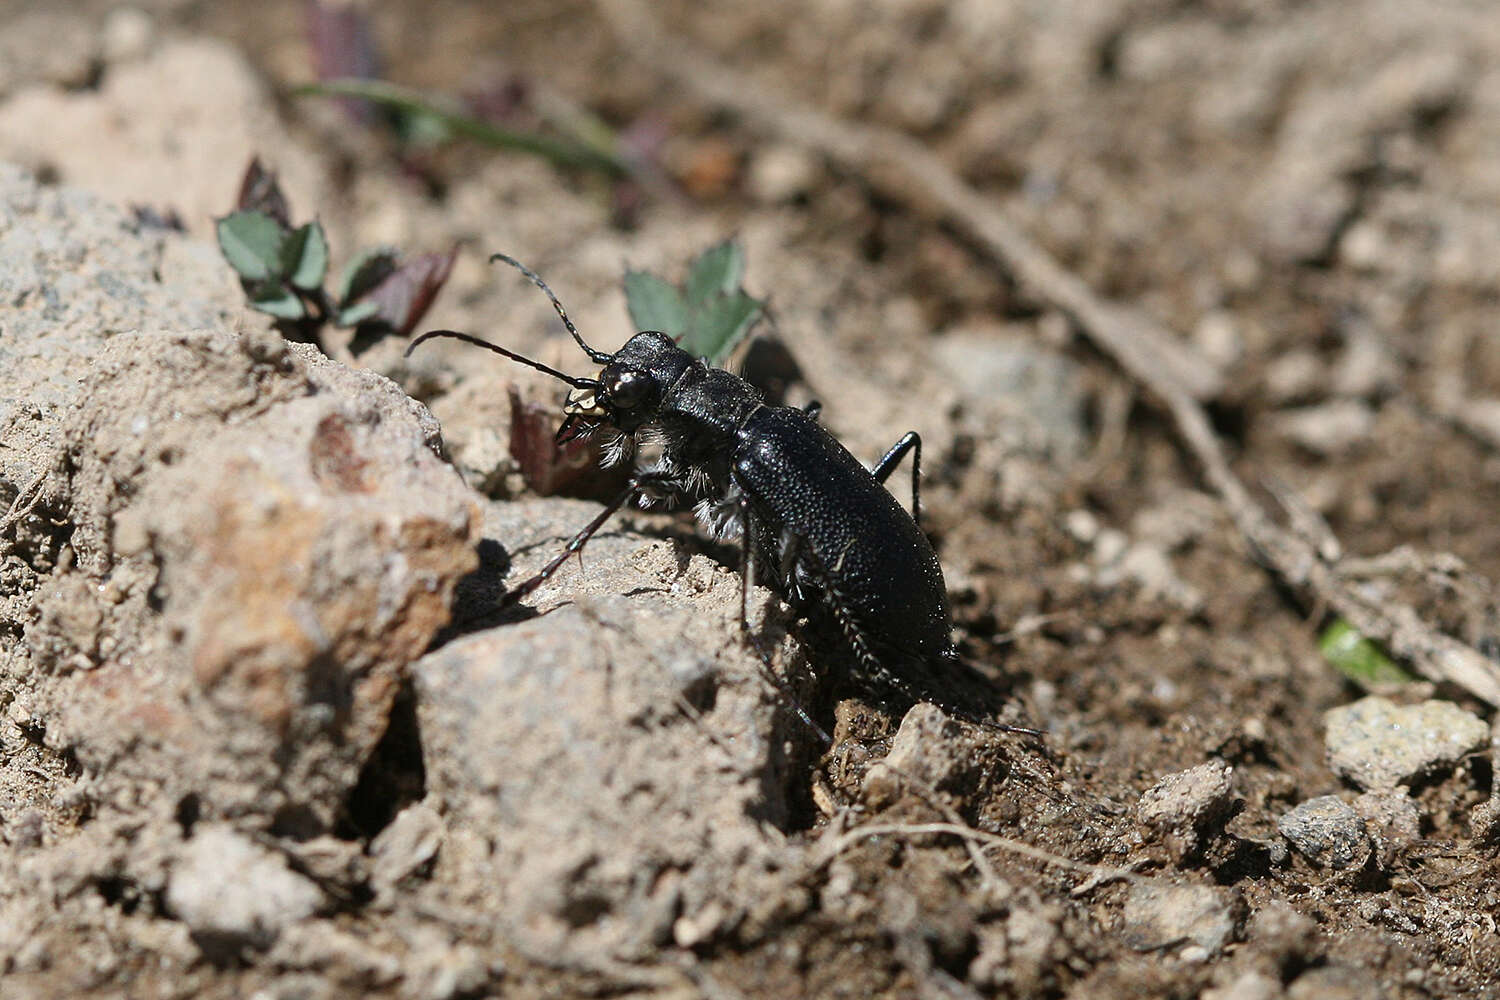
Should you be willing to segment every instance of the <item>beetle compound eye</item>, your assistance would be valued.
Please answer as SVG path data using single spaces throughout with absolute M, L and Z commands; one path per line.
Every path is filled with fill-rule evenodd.
M 605 380 L 605 389 L 611 403 L 616 407 L 622 409 L 631 409 L 645 400 L 650 387 L 650 378 L 642 371 L 626 368 L 607 376 Z

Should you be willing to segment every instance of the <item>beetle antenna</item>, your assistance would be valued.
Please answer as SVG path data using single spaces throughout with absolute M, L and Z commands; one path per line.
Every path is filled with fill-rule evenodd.
M 568 375 L 539 362 L 469 334 L 450 330 L 432 330 L 423 334 L 411 342 L 403 355 L 409 357 L 418 346 L 429 340 L 437 338 L 448 338 L 455 339 L 490 350 L 556 378 L 576 388 L 587 389 L 597 388 L 599 383 L 596 379 L 581 378 Z
M 490 262 L 501 261 L 517 269 L 541 289 L 547 296 L 567 329 L 575 341 L 594 363 L 605 364 L 613 360 L 613 356 L 593 348 L 586 343 L 566 312 L 560 301 L 541 277 L 521 262 L 503 253 L 495 253 L 490 258 Z

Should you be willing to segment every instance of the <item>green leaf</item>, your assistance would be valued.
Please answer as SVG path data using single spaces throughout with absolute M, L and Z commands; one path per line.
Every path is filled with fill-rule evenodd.
M 602 172 L 615 177 L 631 177 L 638 169 L 617 147 L 621 144 L 600 124 L 585 131 L 569 127 L 569 123 L 558 122 L 564 132 L 574 133 L 568 137 L 559 137 L 540 132 L 511 129 L 482 120 L 450 104 L 416 90 L 379 80 L 344 78 L 294 88 L 293 96 L 309 95 L 359 98 L 396 110 L 404 115 L 417 114 L 439 123 L 453 135 L 467 137 L 489 146 L 536 154 L 564 166 L 581 167 Z M 433 124 L 417 119 L 407 125 L 429 135 Z
M 397 112 L 395 123 L 397 133 L 403 142 L 419 148 L 432 148 L 451 140 L 454 134 L 447 121 L 443 116 L 421 109 L 409 108 Z
M 335 322 L 337 326 L 344 327 L 354 326 L 376 315 L 380 309 L 380 302 L 366 300 L 352 306 L 340 309 L 337 314 Z
M 1347 677 L 1361 684 L 1378 684 L 1409 683 L 1417 678 L 1398 665 L 1373 642 L 1362 635 L 1346 621 L 1338 618 L 1326 628 L 1319 639 L 1319 650 L 1332 665 Z
M 286 232 L 278 222 L 267 214 L 257 211 L 240 211 L 217 220 L 216 228 L 219 245 L 225 258 L 244 281 L 253 283 L 283 277 L 281 251 Z
M 675 338 L 683 336 L 687 331 L 688 311 L 681 295 L 673 286 L 649 272 L 628 270 L 624 279 L 627 306 L 633 323 L 638 331 L 656 330 Z
M 326 275 L 329 256 L 327 240 L 321 225 L 317 221 L 307 224 L 287 235 L 282 247 L 282 274 L 287 275 L 292 285 L 303 290 L 311 291 L 320 287 Z
M 682 348 L 695 356 L 708 358 L 713 365 L 720 367 L 763 314 L 762 302 L 737 289 L 732 295 L 719 295 L 693 313 L 687 334 L 679 344 Z
M 290 288 L 278 285 L 257 290 L 251 301 L 252 308 L 282 320 L 300 320 L 306 316 L 306 308 L 299 296 Z
M 701 253 L 691 264 L 685 287 L 685 297 L 690 306 L 697 306 L 708 301 L 717 295 L 731 295 L 737 291 L 743 278 L 745 267 L 745 256 L 741 247 L 734 240 L 726 240 Z

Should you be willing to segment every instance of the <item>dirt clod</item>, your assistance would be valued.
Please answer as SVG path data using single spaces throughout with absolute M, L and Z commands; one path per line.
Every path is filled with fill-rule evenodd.
M 1330 867 L 1336 870 L 1358 867 L 1368 858 L 1371 848 L 1364 821 L 1359 813 L 1337 796 L 1330 795 L 1314 798 L 1300 804 L 1278 819 L 1278 830 L 1299 853 L 1317 865 Z
M 1222 832 L 1222 823 L 1229 818 L 1233 804 L 1231 792 L 1234 769 L 1224 761 L 1211 761 L 1190 769 L 1167 776 L 1143 793 L 1136 809 L 1140 820 L 1166 837 L 1178 861 L 1188 854 L 1198 850 L 1204 842 Z
M 284 930 L 315 912 L 325 901 L 316 884 L 290 870 L 283 859 L 227 828 L 205 826 L 196 831 L 183 847 L 172 866 L 165 891 L 168 910 L 188 925 L 194 939 L 208 956 L 222 959 L 233 958 L 242 948 L 268 948 Z
M 1500 961 L 1494 762 L 1475 721 L 1493 728 L 1500 626 L 1500 341 L 1491 334 L 1500 285 L 1500 35 L 1485 4 L 886 2 L 494 4 L 269 0 L 257 4 L 29 5 L 0 38 L 0 839 L 0 994 L 19 999 L 461 1000 L 492 996 L 930 997 L 1491 998 Z M 748 362 L 870 464 L 909 429 L 922 435 L 921 513 L 947 577 L 957 647 L 1046 739 L 1003 738 L 922 706 L 901 719 L 764 591 L 752 592 L 754 634 L 780 684 L 835 740 L 821 745 L 740 638 L 735 546 L 706 543 L 684 512 L 620 514 L 548 584 L 512 608 L 500 599 L 600 511 L 597 504 L 542 498 L 508 431 L 515 391 L 531 438 L 550 446 L 565 387 L 494 355 L 442 342 L 408 359 L 391 337 L 347 367 L 285 342 L 245 302 L 211 237 L 252 154 L 279 172 L 296 215 L 326 227 L 335 277 L 358 248 L 461 249 L 430 325 L 467 331 L 578 377 L 596 373 L 537 290 L 484 264 L 491 251 L 514 253 L 542 272 L 590 343 L 608 351 L 632 334 L 619 285 L 624 265 L 679 278 L 692 255 L 732 234 L 747 248 L 746 288 L 774 306 Z M 625 177 L 433 136 L 423 118 L 363 114 L 299 91 L 336 39 L 303 30 L 309 14 L 366 21 L 382 75 L 510 127 L 583 137 L 625 157 Z M 1339 616 L 1422 677 L 1373 710 L 1320 655 L 1312 621 Z M 910 458 L 887 485 L 910 505 Z
M 1454 765 L 1464 755 L 1488 744 L 1490 728 L 1484 721 L 1446 701 L 1429 701 L 1405 707 L 1378 696 L 1369 696 L 1355 703 L 1330 710 L 1325 716 L 1327 753 L 1330 767 L 1346 779 L 1367 790 L 1389 790 Z
M 1126 900 L 1123 915 L 1123 934 L 1130 947 L 1143 951 L 1181 947 L 1181 956 L 1187 961 L 1203 961 L 1219 952 L 1239 927 L 1236 912 L 1238 904 L 1232 893 L 1212 886 L 1175 886 L 1140 883 L 1132 886 Z

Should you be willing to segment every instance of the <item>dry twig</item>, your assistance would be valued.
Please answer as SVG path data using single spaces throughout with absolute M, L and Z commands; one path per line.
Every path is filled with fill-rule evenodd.
M 0 515 L 0 534 L 14 526 L 31 513 L 41 499 L 42 493 L 41 487 L 54 466 L 49 463 L 21 488 L 4 515 Z M 0 554 L 10 547 L 0 538 Z
M 1170 413 L 1185 444 L 1200 462 L 1204 475 L 1257 555 L 1290 585 L 1302 589 L 1430 679 L 1451 682 L 1490 704 L 1500 705 L 1500 667 L 1474 649 L 1425 623 L 1415 610 L 1348 583 L 1335 559 L 1325 558 L 1330 539 L 1306 537 L 1273 521 L 1232 471 L 1199 400 L 1214 397 L 1220 386 L 1220 373 L 1145 314 L 1100 297 L 1015 227 L 998 207 L 965 182 L 919 142 L 893 130 L 839 120 L 709 58 L 682 39 L 668 36 L 640 0 L 597 0 L 621 40 L 645 62 L 684 83 L 703 100 L 738 114 L 747 124 L 813 150 L 900 199 L 936 207 L 949 222 L 979 240 L 1022 285 L 1065 314 L 1134 380 L 1148 389 Z

